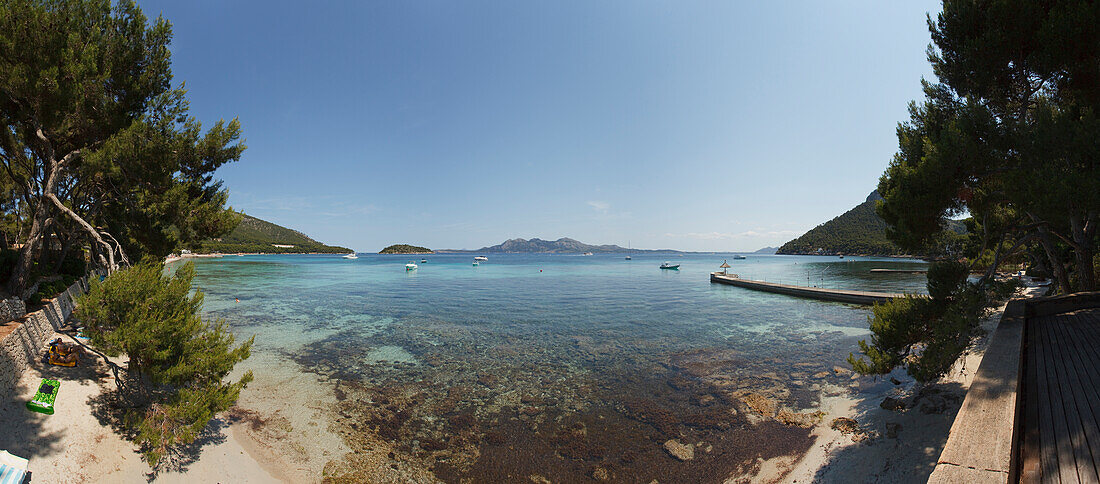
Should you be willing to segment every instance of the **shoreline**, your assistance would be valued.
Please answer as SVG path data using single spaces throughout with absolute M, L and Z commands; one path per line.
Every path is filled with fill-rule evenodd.
M 822 423 L 814 428 L 815 442 L 809 451 L 781 473 L 773 474 L 771 482 L 805 483 L 810 482 L 860 482 L 869 480 L 899 483 L 927 481 L 932 472 L 945 445 L 953 423 L 1007 304 L 1003 304 L 983 322 L 982 326 L 987 332 L 968 348 L 944 377 L 921 386 L 899 369 L 878 378 L 853 375 L 851 388 L 857 391 L 831 395 L 823 391 L 820 410 L 826 413 Z M 832 427 L 831 422 L 840 417 L 852 419 L 858 424 L 855 429 Z M 1030 288 L 1015 297 L 1029 298 L 1038 296 L 1046 288 Z

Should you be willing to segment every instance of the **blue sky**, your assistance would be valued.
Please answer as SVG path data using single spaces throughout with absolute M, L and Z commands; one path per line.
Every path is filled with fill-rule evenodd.
M 939 11 L 937 2 L 434 2 L 189 2 L 141 1 L 147 16 L 165 15 L 174 25 L 173 66 L 176 82 L 186 82 L 193 114 L 208 125 L 220 118 L 240 117 L 248 148 L 240 161 L 219 169 L 234 208 L 304 232 L 325 242 L 371 252 L 395 242 L 439 248 L 476 248 L 516 237 L 570 237 L 586 242 L 704 251 L 751 250 L 784 242 L 864 200 L 896 150 L 895 125 L 906 118 L 908 101 L 921 97 L 920 78 L 932 76 L 924 54 L 929 42 L 925 14 Z

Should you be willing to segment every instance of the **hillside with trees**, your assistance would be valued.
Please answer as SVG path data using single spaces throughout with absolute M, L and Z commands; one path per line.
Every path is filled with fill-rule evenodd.
M 827 222 L 821 224 L 801 236 L 782 245 L 776 253 L 781 254 L 828 254 L 898 255 L 902 253 L 901 249 L 886 237 L 887 224 L 875 211 L 876 202 L 882 199 L 877 191 L 873 191 L 864 202 Z
M 241 213 L 236 213 L 240 221 L 233 230 L 222 238 L 205 240 L 192 249 L 195 253 L 210 253 L 214 252 L 229 253 L 350 253 L 352 249 L 336 246 L 330 246 L 317 241 L 301 232 Z

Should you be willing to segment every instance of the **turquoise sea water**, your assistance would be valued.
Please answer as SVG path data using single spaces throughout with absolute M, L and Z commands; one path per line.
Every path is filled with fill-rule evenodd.
M 412 256 L 362 255 L 357 261 L 329 255 L 240 256 L 197 260 L 196 286 L 207 294 L 206 313 L 226 319 L 238 335 L 258 335 L 255 351 L 286 355 L 306 370 L 338 382 L 338 402 L 354 448 L 356 434 L 390 440 L 402 450 L 394 458 L 426 467 L 444 481 L 501 480 L 538 474 L 558 483 L 607 474 L 620 481 L 716 480 L 749 469 L 757 459 L 805 451 L 810 430 L 772 419 L 781 408 L 796 413 L 812 408 L 823 386 L 847 383 L 833 371 L 866 335 L 868 308 L 792 298 L 710 283 L 707 276 L 725 260 L 743 277 L 793 284 L 894 292 L 921 292 L 925 281 L 923 274 L 871 274 L 871 268 L 920 269 L 923 262 L 855 257 L 774 256 L 748 255 L 746 260 L 733 260 L 730 254 L 636 255 L 628 262 L 623 254 L 561 255 L 488 254 L 490 260 L 472 267 L 473 254 Z M 684 463 L 670 456 L 661 444 L 671 439 L 700 446 L 695 459 Z M 657 268 L 665 259 L 682 265 L 678 271 Z M 403 269 L 411 259 L 421 266 L 411 273 Z

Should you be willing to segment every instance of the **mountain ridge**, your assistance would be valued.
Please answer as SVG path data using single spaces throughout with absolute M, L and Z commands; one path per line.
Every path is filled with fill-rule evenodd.
M 627 252 L 650 253 L 679 253 L 680 251 L 665 249 L 648 250 L 644 249 L 629 249 L 616 245 L 610 244 L 596 245 L 586 244 L 568 237 L 562 237 L 556 240 L 546 240 L 538 238 L 525 239 L 521 238 L 513 238 L 496 245 L 484 247 L 475 250 L 465 249 L 448 249 L 436 250 L 437 253 L 569 253 L 622 253 Z

